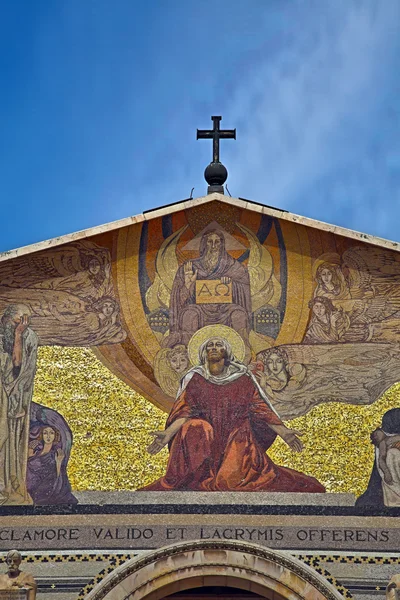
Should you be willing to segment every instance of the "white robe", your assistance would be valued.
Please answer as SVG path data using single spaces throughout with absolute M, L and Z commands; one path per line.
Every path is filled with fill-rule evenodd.
M 203 365 L 198 365 L 190 369 L 184 376 L 181 381 L 177 396 L 177 399 L 186 388 L 195 373 L 199 374 L 208 381 L 217 385 L 224 385 L 232 382 L 246 374 L 253 382 L 260 396 L 273 412 L 280 418 L 278 413 L 271 403 L 268 397 L 252 373 L 246 365 L 232 360 L 229 364 L 224 372 L 220 376 L 215 376 L 210 373 L 207 363 Z
M 26 469 L 28 449 L 30 407 L 33 391 L 34 378 L 36 369 L 38 338 L 34 331 L 28 328 L 23 334 L 22 363 L 18 376 L 14 378 L 12 357 L 3 349 L 3 337 L 0 333 L 0 504 L 21 504 L 32 503 L 26 489 Z
M 388 448 L 386 456 L 386 464 L 392 477 L 393 481 L 390 485 L 384 481 L 384 474 L 379 465 L 379 448 L 376 448 L 376 462 L 378 470 L 382 480 L 382 486 L 384 502 L 384 505 L 390 507 L 400 507 L 400 450 L 394 447 L 392 448 Z

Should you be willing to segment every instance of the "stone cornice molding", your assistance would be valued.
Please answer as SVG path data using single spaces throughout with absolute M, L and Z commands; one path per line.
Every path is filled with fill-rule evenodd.
M 266 215 L 308 227 L 328 232 L 355 240 L 357 242 L 364 242 L 376 246 L 400 252 L 400 243 L 320 221 L 261 204 L 253 201 L 240 198 L 227 197 L 219 193 L 213 193 L 206 196 L 193 199 L 184 200 L 176 203 L 151 210 L 106 224 L 93 227 L 73 233 L 60 236 L 47 240 L 0 253 L 0 262 L 24 255 L 30 254 L 76 241 L 86 239 L 96 235 L 113 231 L 138 223 L 173 214 L 183 210 L 187 210 L 200 205 L 215 201 L 258 213 Z

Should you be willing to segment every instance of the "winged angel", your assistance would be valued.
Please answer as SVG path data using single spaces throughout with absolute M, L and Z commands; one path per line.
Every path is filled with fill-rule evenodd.
M 283 419 L 289 419 L 303 415 L 319 404 L 330 402 L 340 402 L 358 405 L 368 405 L 376 401 L 387 389 L 400 380 L 400 344 L 366 343 L 350 344 L 342 346 L 329 344 L 303 345 L 290 345 L 280 346 L 259 354 L 256 362 L 251 367 L 259 383 L 268 394 L 275 408 Z
M 340 341 L 345 342 L 368 341 L 398 341 L 400 330 L 400 254 L 369 246 L 358 246 L 346 250 L 341 257 L 335 253 L 327 253 L 319 257 L 313 267 L 313 273 L 316 283 L 313 304 L 322 299 L 329 302 L 332 314 L 345 324 Z M 316 332 L 318 328 L 318 314 L 312 316 Z M 323 340 L 314 335 L 314 343 Z M 312 331 L 307 332 L 309 339 Z
M 8 261 L 0 265 L 0 313 L 11 303 L 24 303 L 30 308 L 32 326 L 39 336 L 41 344 L 52 344 L 86 346 L 120 342 L 126 337 L 119 321 L 119 308 L 115 297 L 111 275 L 111 259 L 109 250 L 84 239 L 53 249 Z
M 193 333 L 206 325 L 223 324 L 233 328 L 241 335 L 249 351 L 251 344 L 249 337 L 253 312 L 263 306 L 278 307 L 281 295 L 281 286 L 274 274 L 273 259 L 267 248 L 261 244 L 254 233 L 243 225 L 237 223 L 237 227 L 246 235 L 249 245 L 249 257 L 246 265 L 230 256 L 226 249 L 226 238 L 222 228 L 207 229 L 200 237 L 198 258 L 186 261 L 179 265 L 177 245 L 187 226 L 181 228 L 166 239 L 159 250 L 156 259 L 156 272 L 154 280 L 146 294 L 146 303 L 151 315 L 161 310 L 168 311 L 169 319 L 169 330 L 159 337 L 162 346 L 172 348 L 179 344 L 186 346 Z M 218 281 L 224 286 L 231 286 L 232 302 L 196 304 L 196 281 Z

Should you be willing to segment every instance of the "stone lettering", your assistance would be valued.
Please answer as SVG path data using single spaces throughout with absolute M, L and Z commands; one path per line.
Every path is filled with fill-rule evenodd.
M 345 542 L 349 541 L 352 541 L 354 536 L 354 531 L 348 531 L 348 530 L 344 532 L 344 540 Z M 337 541 L 342 541 L 340 540 L 334 540 Z
M 130 549 L 134 548 L 141 549 L 160 547 L 168 543 L 194 539 L 211 540 L 232 540 L 247 541 L 282 549 L 337 549 L 364 550 L 381 549 L 383 544 L 390 551 L 395 550 L 400 544 L 400 527 L 388 530 L 356 527 L 296 527 L 292 526 L 278 527 L 244 527 L 228 525 L 214 526 L 209 525 L 165 526 L 144 527 L 139 525 L 134 527 L 120 525 L 113 527 L 42 527 L 38 528 L 8 527 L 0 528 L 0 551 L 6 551 L 13 543 L 23 550 L 96 548 L 101 549 L 113 548 Z
M 250 541 L 251 540 L 254 538 L 252 536 L 258 531 L 255 529 L 252 530 L 246 529 L 246 532 Z
M 222 533 L 224 539 L 228 540 L 233 539 L 234 539 L 233 529 L 229 528 L 225 529 L 224 529 Z
M 389 532 L 387 531 L 382 531 L 380 537 L 379 541 L 382 542 L 388 542 L 389 540 Z
M 146 539 L 149 539 L 153 537 L 153 531 L 150 529 L 144 529 L 143 533 L 143 537 Z
M 181 540 L 185 539 L 186 528 L 167 528 L 166 531 L 166 539 L 169 540 Z
M 129 531 L 128 539 L 137 540 L 141 538 L 142 534 L 141 530 L 137 528 L 131 528 Z
M 245 531 L 242 529 L 236 529 L 236 539 L 244 539 L 244 537 Z
M 69 531 L 69 539 L 72 540 L 78 540 L 80 536 L 80 532 L 79 529 L 75 528 L 70 528 Z

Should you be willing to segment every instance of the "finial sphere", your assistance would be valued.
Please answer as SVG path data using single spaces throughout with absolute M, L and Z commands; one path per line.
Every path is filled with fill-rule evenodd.
M 208 185 L 208 194 L 216 192 L 223 194 L 224 190 L 223 185 L 227 179 L 228 173 L 226 168 L 220 163 L 219 148 L 220 139 L 236 139 L 236 129 L 232 130 L 221 130 L 220 127 L 221 116 L 212 116 L 212 120 L 214 126 L 212 130 L 197 130 L 197 139 L 213 139 L 213 161 L 206 167 L 204 175 Z
M 228 173 L 226 167 L 222 163 L 218 162 L 211 162 L 206 168 L 204 174 L 205 179 L 210 186 L 223 186 L 228 177 Z

